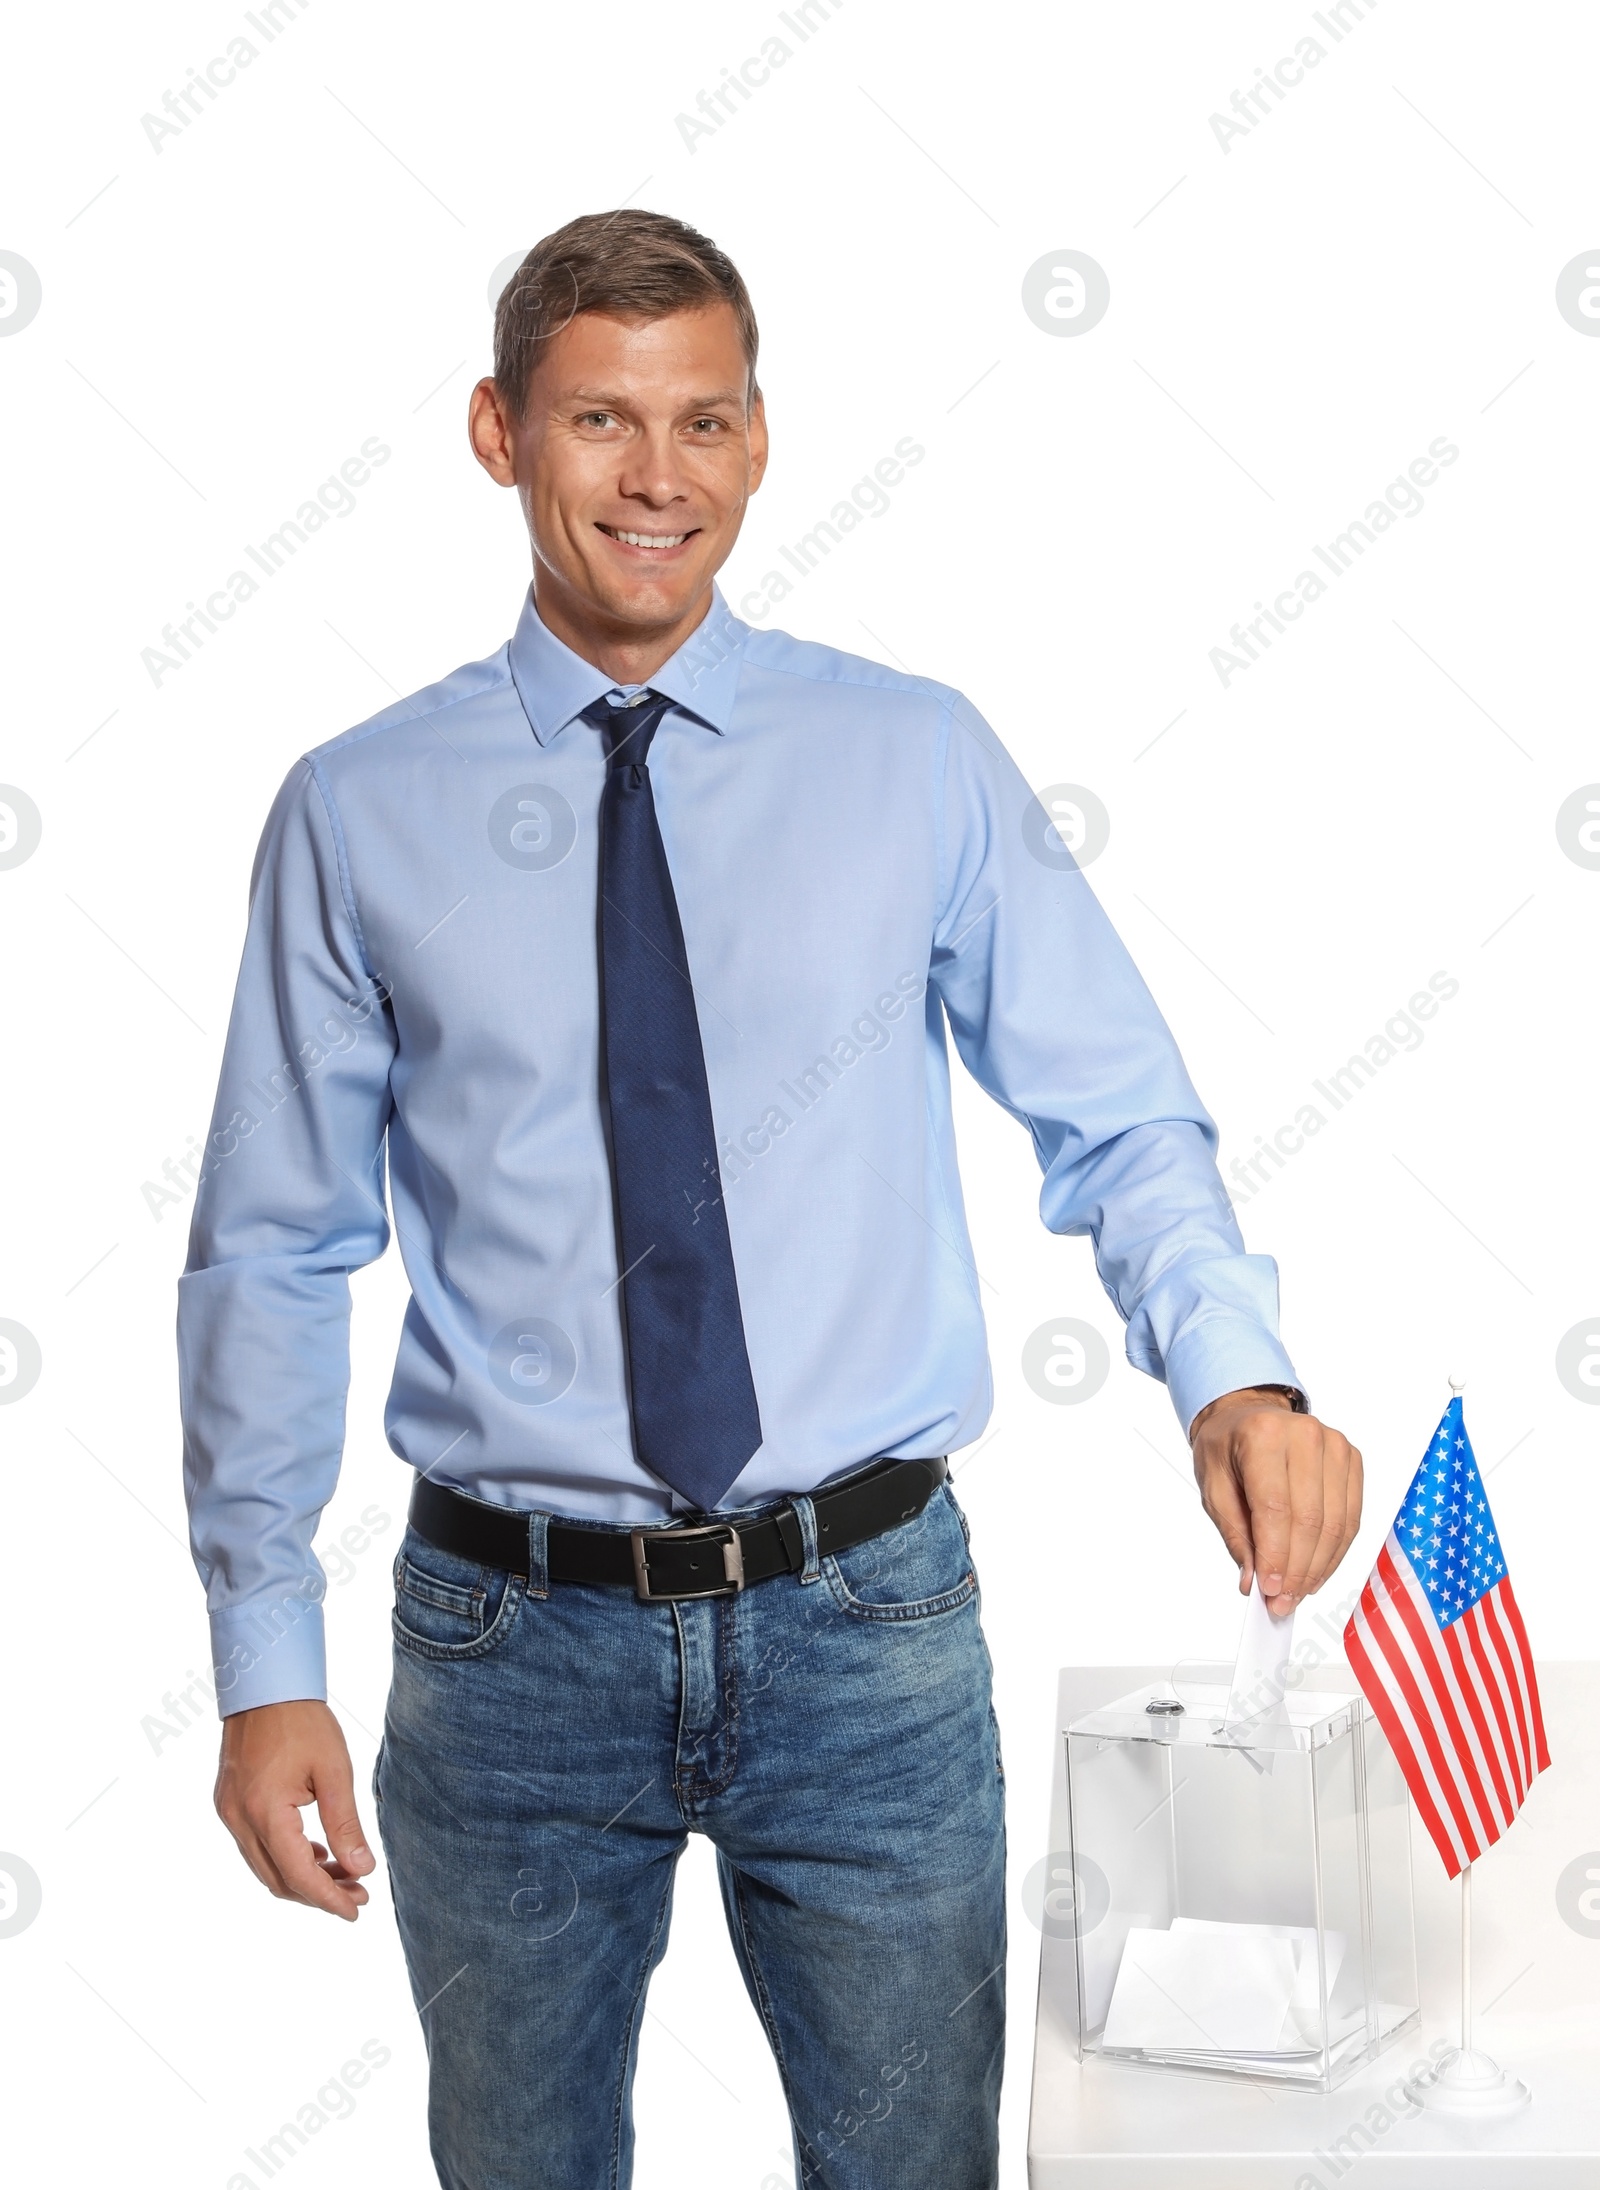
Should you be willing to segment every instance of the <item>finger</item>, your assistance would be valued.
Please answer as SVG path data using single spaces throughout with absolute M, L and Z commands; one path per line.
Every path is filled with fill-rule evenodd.
M 1282 1596 L 1289 1559 L 1292 1520 L 1287 1441 L 1279 1431 L 1262 1428 L 1251 1433 L 1239 1469 L 1248 1510 L 1249 1526 L 1254 1549 L 1254 1568 L 1264 1598 L 1271 1604 Z
M 342 1741 L 335 1756 L 318 1760 L 313 1769 L 313 1788 L 323 1830 L 334 1858 L 344 1875 L 359 1878 L 375 1869 L 375 1861 L 366 1840 L 357 1811 L 352 1769 Z
M 1201 1487 L 1202 1505 L 1240 1569 L 1239 1586 L 1241 1593 L 1248 1593 L 1254 1572 L 1254 1559 L 1248 1511 L 1230 1466 L 1224 1460 L 1206 1464 Z
M 367 1904 L 369 1897 L 366 1887 L 357 1879 L 351 1876 L 322 1843 L 309 1839 L 307 1844 L 316 1867 L 322 1878 L 332 1883 L 352 1911 Z
M 1346 1543 L 1347 1481 L 1350 1453 L 1347 1441 L 1337 1432 L 1325 1431 L 1323 1441 L 1322 1495 L 1322 1526 L 1306 1571 L 1306 1594 L 1319 1590 L 1341 1555 Z
M 218 1798 L 215 1805 L 219 1816 L 232 1837 L 241 1856 L 258 1880 L 272 1893 L 280 1893 L 282 1883 L 276 1868 L 261 1843 L 259 1837 L 244 1817 L 231 1803 Z
M 1350 1446 L 1350 1464 L 1346 1492 L 1346 1516 L 1344 1540 L 1339 1555 L 1341 1559 L 1353 1543 L 1359 1531 L 1362 1516 L 1364 1495 L 1364 1460 L 1358 1448 Z
M 342 1884 L 354 1887 L 360 1883 L 323 1844 L 312 1840 L 310 1844 L 314 1858 L 319 1866 L 327 1876 Z M 363 1889 L 360 1899 L 364 1902 L 366 1896 Z
M 1343 1510 L 1336 1541 L 1330 1553 L 1324 1579 L 1336 1571 L 1354 1541 L 1360 1525 L 1362 1498 L 1362 1465 L 1360 1452 L 1347 1440 L 1342 1440 L 1344 1473 Z
M 293 1898 L 276 1864 L 257 1833 L 246 1826 L 234 1831 L 234 1836 L 241 1853 L 253 1873 L 272 1895 L 281 1899 Z
M 1309 1590 L 1308 1577 L 1322 1533 L 1324 1517 L 1325 1434 L 1320 1424 L 1302 1418 L 1295 1422 L 1287 1441 L 1287 1473 L 1290 1508 L 1290 1529 L 1282 1592 L 1292 1608 Z
M 368 1898 L 363 1886 L 339 1886 L 319 1865 L 301 1825 L 298 1809 L 287 1803 L 269 1819 L 260 1833 L 267 1853 L 281 1875 L 288 1897 L 350 1921 L 355 1919 L 358 1906 Z

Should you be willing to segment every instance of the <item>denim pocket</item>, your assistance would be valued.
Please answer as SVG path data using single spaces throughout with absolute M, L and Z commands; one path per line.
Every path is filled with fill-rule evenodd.
M 408 1527 L 394 1568 L 395 1600 L 392 1625 L 397 1643 L 421 1656 L 436 1659 L 469 1658 L 485 1655 L 500 1645 L 509 1633 L 523 1599 L 525 1580 L 438 1548 Z
M 962 1518 L 947 1485 L 942 1485 L 919 1517 L 849 1550 L 824 1556 L 820 1566 L 839 1609 L 857 1618 L 892 1621 L 922 1620 L 958 1610 L 976 1596 L 976 1582 Z

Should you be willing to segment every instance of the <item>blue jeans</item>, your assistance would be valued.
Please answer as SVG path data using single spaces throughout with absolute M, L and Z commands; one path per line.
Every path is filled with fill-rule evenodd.
M 404 1951 L 429 2050 L 432 2152 L 444 2190 L 623 2190 L 632 2178 L 631 2088 L 646 1986 L 665 1949 L 676 1861 L 691 1830 L 714 1841 L 733 1949 L 773 2050 L 791 2114 L 798 2184 L 817 2190 L 994 2190 L 1004 2017 L 1004 1842 L 1001 1762 L 966 1524 L 946 1485 L 918 1518 L 863 1546 L 818 1559 L 810 1501 L 797 1498 L 808 1566 L 723 1599 L 650 1606 L 625 1589 L 547 1582 L 537 1517 L 528 1582 L 442 1552 L 409 1530 L 396 1563 L 394 1681 L 373 1785 Z M 691 2149 L 706 2133 L 689 2107 L 681 2130 Z

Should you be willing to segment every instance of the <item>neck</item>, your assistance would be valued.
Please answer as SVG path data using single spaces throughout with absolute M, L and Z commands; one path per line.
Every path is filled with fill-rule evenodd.
M 714 598 L 710 580 L 684 611 L 670 623 L 642 626 L 623 622 L 577 594 L 536 559 L 533 580 L 534 604 L 545 627 L 580 657 L 600 669 L 619 685 L 643 684 L 675 654 L 708 615 Z

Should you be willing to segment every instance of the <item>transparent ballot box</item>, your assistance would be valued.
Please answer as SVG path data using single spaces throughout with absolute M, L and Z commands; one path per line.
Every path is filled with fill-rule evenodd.
M 1419 2019 L 1406 1787 L 1380 1729 L 1360 1695 L 1292 1693 L 1247 1728 L 1227 1723 L 1228 1687 L 1161 1683 L 1144 1687 L 1075 1722 L 1065 1733 L 1073 1866 L 1078 1880 L 1075 1937 L 1080 2058 L 1094 2055 L 1195 2073 L 1273 2080 L 1328 2091 Z

